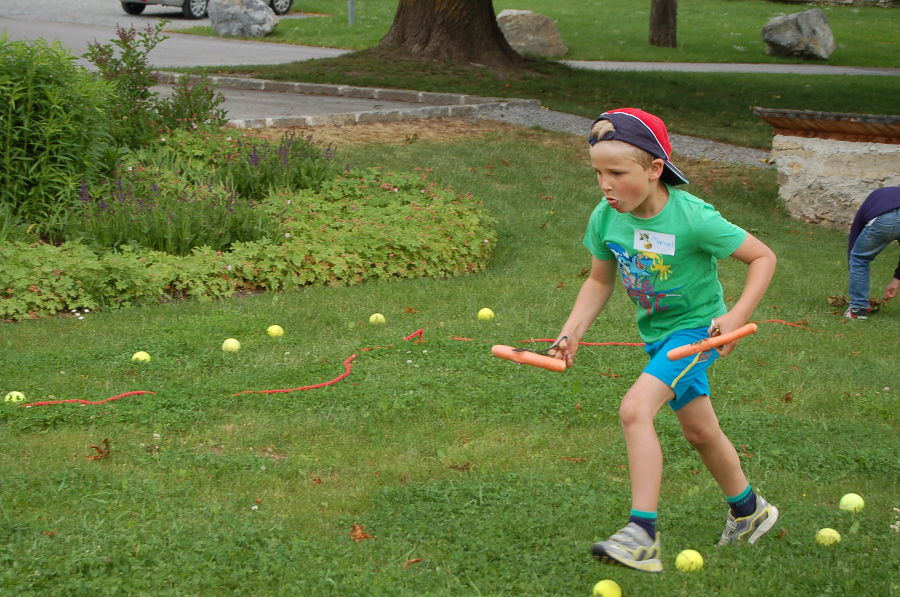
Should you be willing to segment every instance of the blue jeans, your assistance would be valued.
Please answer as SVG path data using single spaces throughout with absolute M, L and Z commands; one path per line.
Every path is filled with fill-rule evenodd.
M 870 270 L 870 263 L 882 250 L 894 241 L 900 241 L 900 208 L 878 216 L 869 222 L 857 238 L 849 254 L 849 295 L 851 308 L 869 308 Z

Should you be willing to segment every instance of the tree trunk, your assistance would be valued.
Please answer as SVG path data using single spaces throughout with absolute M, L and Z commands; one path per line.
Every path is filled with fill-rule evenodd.
M 491 0 L 399 0 L 398 8 L 391 28 L 377 46 L 381 50 L 436 62 L 482 65 L 497 70 L 512 70 L 524 68 L 527 61 L 510 47 L 498 25 Z
M 650 26 L 649 29 L 649 42 L 651 46 L 668 47 L 673 48 L 677 47 L 677 0 L 651 0 Z

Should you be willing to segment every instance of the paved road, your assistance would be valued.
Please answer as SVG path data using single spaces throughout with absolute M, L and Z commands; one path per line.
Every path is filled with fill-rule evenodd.
M 41 38 L 59 41 L 77 56 L 83 55 L 90 42 L 108 40 L 114 36 L 116 26 L 144 28 L 163 18 L 171 20 L 168 30 L 208 23 L 207 19 L 196 21 L 181 18 L 180 13 L 164 7 L 148 7 L 143 15 L 137 17 L 126 15 L 117 0 L 0 0 L 0 29 L 12 40 Z M 274 64 L 341 55 L 346 50 L 247 41 L 169 33 L 170 37 L 149 54 L 150 63 L 157 69 L 198 65 L 211 66 Z M 421 111 L 423 106 L 379 99 L 276 93 L 269 91 L 237 90 L 221 87 L 226 99 L 224 107 L 233 120 L 270 119 L 273 123 L 305 116 L 320 116 L 324 114 L 383 113 L 386 119 L 395 120 L 397 111 Z M 816 65 L 728 64 L 604 62 L 568 61 L 572 66 L 597 70 L 631 70 L 819 74 L 900 76 L 900 69 L 881 69 Z M 514 122 L 524 121 L 532 125 L 544 120 L 552 130 L 580 129 L 583 123 L 573 116 L 520 106 L 513 108 L 502 106 L 486 109 L 484 116 Z M 759 160 L 755 155 L 747 158 L 750 162 Z M 304 18 L 297 15 L 282 18 Z

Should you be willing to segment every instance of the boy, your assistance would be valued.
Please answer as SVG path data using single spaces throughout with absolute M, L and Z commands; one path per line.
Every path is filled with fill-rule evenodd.
M 667 402 L 678 418 L 684 434 L 724 492 L 731 509 L 719 545 L 746 540 L 752 544 L 775 525 L 779 511 L 754 492 L 743 473 L 736 450 L 720 428 L 711 402 L 706 370 L 719 354 L 728 355 L 735 343 L 673 362 L 666 358 L 668 350 L 715 334 L 731 332 L 746 323 L 768 287 L 776 266 L 776 255 L 758 239 L 724 219 L 712 206 L 674 186 L 689 182 L 670 160 L 671 149 L 665 125 L 658 117 L 633 107 L 607 111 L 594 122 L 589 139 L 591 160 L 604 198 L 591 215 L 583 243 L 593 255 L 591 271 L 550 354 L 572 365 L 580 340 L 610 298 L 617 269 L 629 297 L 635 302 L 638 328 L 651 361 L 622 399 L 619 412 L 627 449 L 632 496 L 629 524 L 606 540 L 594 545 L 591 553 L 598 559 L 649 572 L 661 572 L 659 533 L 655 530 L 662 473 L 662 450 L 652 422 L 657 412 Z M 744 289 L 731 310 L 726 309 L 715 261 L 729 255 L 749 265 Z
M 870 193 L 856 213 L 850 229 L 848 241 L 849 288 L 850 304 L 843 316 L 851 319 L 866 320 L 871 312 L 869 298 L 871 261 L 885 248 L 895 241 L 900 241 L 900 187 L 884 187 Z M 900 263 L 898 263 L 891 280 L 883 291 L 882 299 L 886 302 L 895 297 L 900 286 Z

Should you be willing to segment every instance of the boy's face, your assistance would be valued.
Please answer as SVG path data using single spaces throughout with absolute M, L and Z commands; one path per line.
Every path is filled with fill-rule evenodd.
M 659 186 L 658 181 L 663 170 L 663 160 L 655 159 L 648 170 L 634 160 L 634 148 L 629 144 L 615 140 L 596 142 L 590 149 L 591 162 L 597 176 L 599 186 L 611 207 L 621 213 L 641 212 L 640 208 L 655 189 Z

